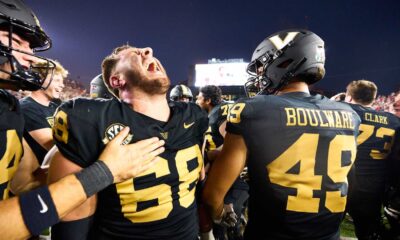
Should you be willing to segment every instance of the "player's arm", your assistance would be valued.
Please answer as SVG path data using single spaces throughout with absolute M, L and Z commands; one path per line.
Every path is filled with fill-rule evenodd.
M 222 122 L 219 127 L 219 131 L 221 135 L 225 138 L 226 132 L 226 128 L 227 120 L 226 120 Z
M 209 206 L 211 214 L 214 220 L 219 220 L 223 214 L 224 198 L 229 189 L 240 174 L 246 164 L 247 150 L 243 137 L 239 135 L 227 133 L 225 139 L 223 147 L 221 152 L 217 159 L 213 163 L 208 176 L 203 193 L 203 201 Z
M 11 181 L 10 187 L 13 194 L 17 195 L 25 191 L 32 189 L 41 185 L 41 181 L 37 178 L 36 178 L 34 174 L 35 170 L 39 168 L 38 160 L 30 147 L 27 142 L 23 139 L 24 154 L 22 158 L 15 174 Z
M 13 198 L 0 202 L 0 214 L 1 238 L 8 239 L 25 239 L 32 234 L 34 235 L 38 234 L 44 229 L 58 222 L 60 218 L 64 217 L 72 210 L 80 205 L 96 192 L 100 191 L 112 183 L 120 182 L 133 177 L 145 171 L 155 163 L 156 157 L 164 151 L 163 145 L 165 141 L 160 141 L 156 138 L 149 139 L 125 146 L 120 145 L 128 134 L 130 128 L 124 128 L 106 147 L 100 156 L 103 161 L 99 161 L 75 175 L 69 175 L 48 186 L 23 194 L 22 196 Z M 93 184 L 93 180 L 99 182 L 99 184 Z
M 40 128 L 42 129 L 38 129 L 31 131 L 29 131 L 29 133 L 34 140 L 38 143 L 45 149 L 48 151 L 54 146 L 54 143 L 52 133 L 52 129 L 50 128 Z
M 207 156 L 207 159 L 209 163 L 213 163 L 218 157 L 218 156 L 220 153 L 223 147 L 223 145 L 220 145 L 219 147 L 213 150 L 208 151 L 206 152 Z
M 86 196 L 81 184 L 74 175 L 70 175 L 55 183 L 50 185 L 48 188 L 50 192 L 52 200 L 56 208 L 56 213 L 51 213 L 59 217 L 63 217 L 69 211 L 85 201 Z M 19 202 L 19 198 L 15 197 L 10 199 L 0 202 L 0 224 L 2 227 L 2 238 L 7 239 L 25 239 L 31 235 L 24 221 Z M 48 207 L 47 199 L 43 199 Z M 35 210 L 41 212 L 43 208 Z M 51 222 L 49 226 L 56 223 L 57 222 Z
M 48 173 L 48 183 L 50 184 L 68 175 L 81 171 L 83 167 L 87 167 L 89 164 L 94 162 L 98 155 L 99 150 L 97 146 L 100 145 L 92 138 L 91 131 L 94 128 L 90 121 L 84 121 L 76 115 L 74 115 L 75 111 L 79 111 L 79 108 L 75 109 L 71 102 L 67 102 L 59 107 L 54 117 L 53 136 L 59 151 L 55 152 L 53 157 L 50 162 Z M 86 239 L 89 232 L 92 221 L 92 216 L 95 212 L 97 200 L 97 196 L 94 194 L 79 206 L 61 219 L 61 222 L 52 227 L 52 238 L 57 240 L 68 239 Z M 93 142 L 92 147 L 82 147 L 87 142 Z
M 97 195 L 95 194 L 62 218 L 60 223 L 56 224 L 52 229 L 52 235 L 54 239 L 86 239 L 92 222 L 92 216 L 95 212 L 97 200 Z M 56 151 L 51 161 L 48 173 L 48 182 L 49 184 L 53 183 L 70 174 L 78 172 L 82 170 L 82 168 L 65 157 L 58 151 Z

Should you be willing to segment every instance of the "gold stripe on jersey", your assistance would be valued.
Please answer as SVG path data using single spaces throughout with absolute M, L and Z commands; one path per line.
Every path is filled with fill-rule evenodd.
M 302 108 L 292 108 L 285 108 L 286 118 L 286 126 L 292 127 L 293 126 L 307 127 L 309 126 L 313 127 L 334 128 L 350 129 L 353 130 L 355 125 L 353 116 L 351 112 L 338 110 L 325 110 Z

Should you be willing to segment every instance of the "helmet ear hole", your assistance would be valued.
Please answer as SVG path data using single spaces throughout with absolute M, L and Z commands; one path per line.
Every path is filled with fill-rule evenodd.
M 285 60 L 276 66 L 279 68 L 283 68 L 284 69 L 288 67 L 293 61 L 293 59 L 288 59 L 286 60 Z

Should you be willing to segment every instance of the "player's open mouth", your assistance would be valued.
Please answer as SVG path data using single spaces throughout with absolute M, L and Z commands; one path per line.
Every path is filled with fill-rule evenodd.
M 156 72 L 160 71 L 160 70 L 157 64 L 155 63 L 157 62 L 152 62 L 148 65 L 147 70 L 147 71 L 152 72 Z

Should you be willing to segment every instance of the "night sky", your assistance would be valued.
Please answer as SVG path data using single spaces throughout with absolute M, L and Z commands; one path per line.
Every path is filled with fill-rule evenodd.
M 60 61 L 70 72 L 71 77 L 86 84 L 101 71 L 100 65 L 102 60 L 114 47 L 127 43 L 140 47 L 152 47 L 155 55 L 163 63 L 173 84 L 187 80 L 190 66 L 197 63 L 206 63 L 208 59 L 215 58 L 222 59 L 241 58 L 248 62 L 256 46 L 267 36 L 277 31 L 289 28 L 306 28 L 318 34 L 325 41 L 327 61 L 326 66 L 327 75 L 316 87 L 332 92 L 343 91 L 349 81 L 364 78 L 376 82 L 381 94 L 387 94 L 400 88 L 400 1 L 396 0 L 318 0 L 312 1 L 288 0 L 284 1 L 250 0 L 65 0 L 26 0 L 38 16 L 42 26 L 53 40 L 53 48 L 43 55 Z

